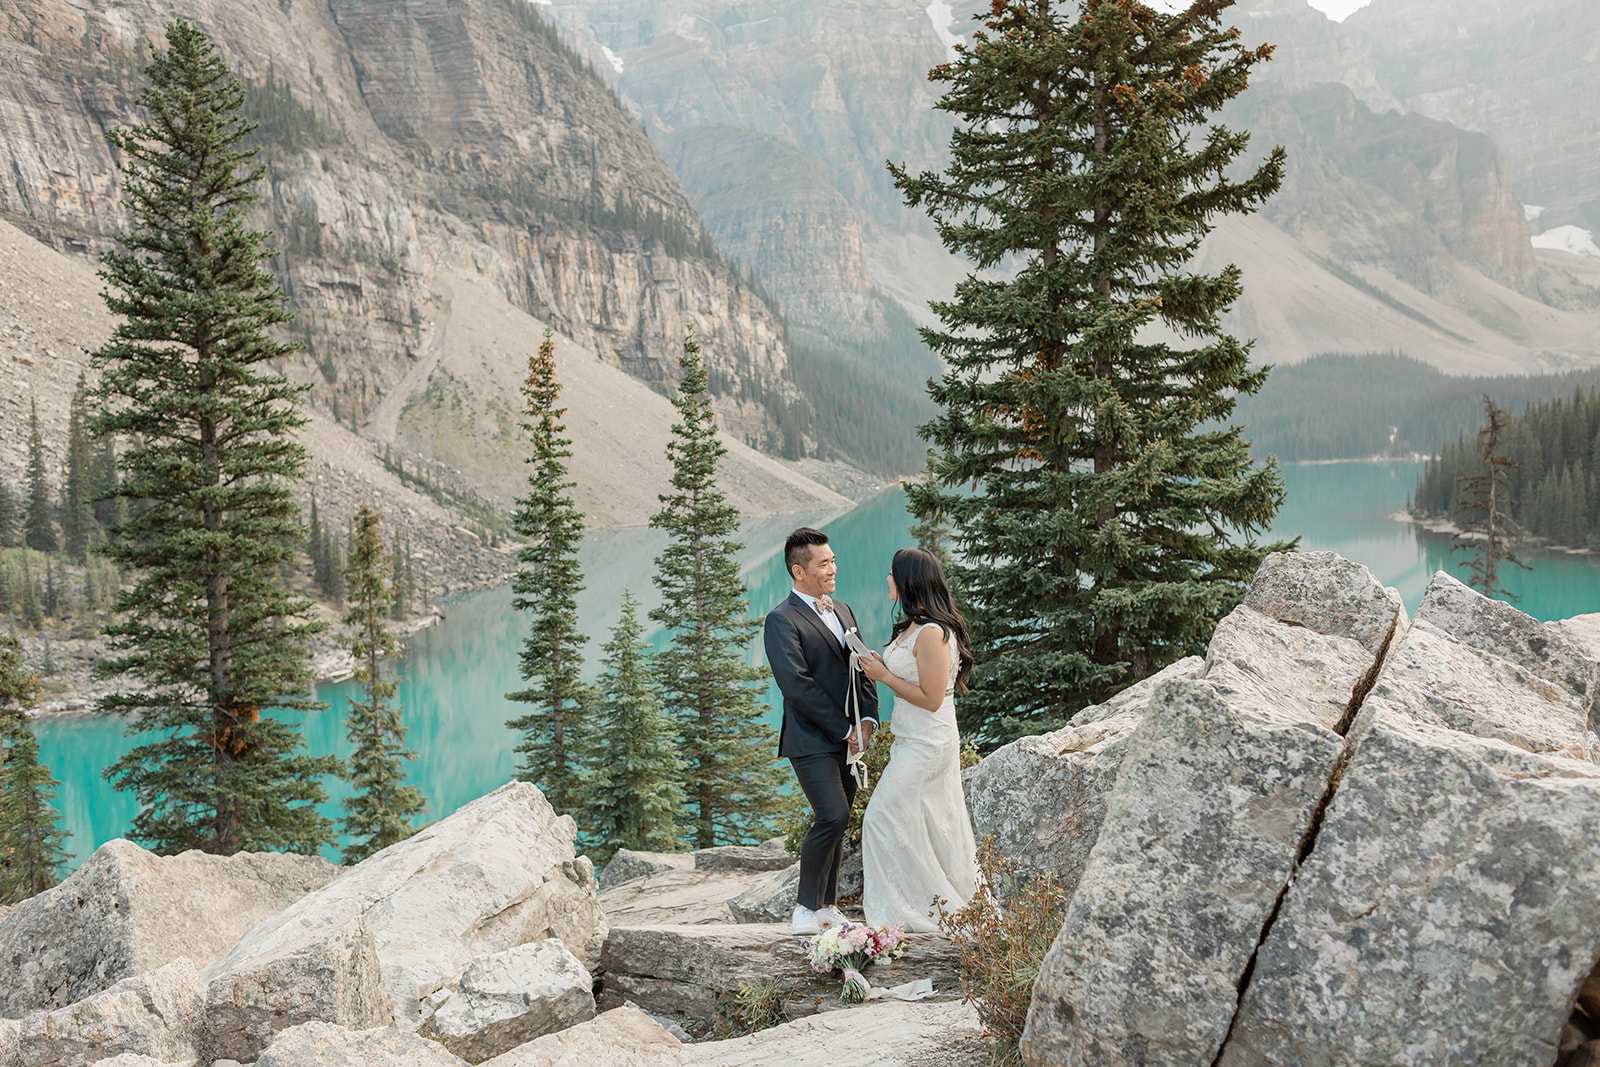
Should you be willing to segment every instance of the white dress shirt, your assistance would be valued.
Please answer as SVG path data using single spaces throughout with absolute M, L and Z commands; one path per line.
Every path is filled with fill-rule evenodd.
M 817 598 L 793 588 L 792 593 L 800 598 L 815 612 L 834 635 L 841 645 L 844 646 L 844 629 L 837 610 L 830 612 L 822 612 L 818 607 Z M 861 722 L 872 722 L 876 728 L 877 719 L 870 716 L 862 715 Z

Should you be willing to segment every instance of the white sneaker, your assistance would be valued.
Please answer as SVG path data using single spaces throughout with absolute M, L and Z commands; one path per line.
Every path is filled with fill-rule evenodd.
M 796 935 L 816 935 L 821 933 L 817 912 L 802 905 L 797 904 L 794 909 L 791 922 L 791 934 Z
M 830 927 L 845 924 L 849 920 L 833 904 L 818 910 L 815 914 L 818 925 L 824 930 Z

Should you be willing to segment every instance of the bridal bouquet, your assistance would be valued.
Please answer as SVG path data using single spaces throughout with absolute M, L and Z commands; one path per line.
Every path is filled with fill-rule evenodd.
M 846 979 L 840 998 L 846 1002 L 859 1002 L 865 999 L 871 987 L 861 973 L 864 968 L 875 960 L 896 958 L 905 952 L 903 922 L 885 927 L 844 922 L 807 941 L 807 958 L 814 971 L 825 974 L 837 969 L 842 970 Z

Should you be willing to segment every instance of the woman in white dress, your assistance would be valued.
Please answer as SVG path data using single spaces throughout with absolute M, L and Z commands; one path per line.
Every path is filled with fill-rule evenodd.
M 896 695 L 890 722 L 894 737 L 887 766 L 873 792 L 863 818 L 864 910 L 868 924 L 904 923 L 908 932 L 937 930 L 932 901 L 941 898 L 952 911 L 967 902 L 974 893 L 977 874 L 974 839 L 962 789 L 954 693 L 964 691 L 973 665 L 966 624 L 950 595 L 938 558 L 929 551 L 910 547 L 895 553 L 888 581 L 890 598 L 899 602 L 901 614 L 882 658 L 868 657 L 861 666 L 869 678 L 887 685 Z

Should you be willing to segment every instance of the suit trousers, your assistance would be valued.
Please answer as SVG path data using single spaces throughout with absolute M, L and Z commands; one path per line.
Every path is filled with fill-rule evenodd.
M 848 769 L 845 752 L 790 757 L 798 782 L 814 813 L 814 824 L 801 845 L 799 878 L 797 890 L 798 903 L 813 910 L 836 903 L 838 878 L 856 785 L 855 779 Z

